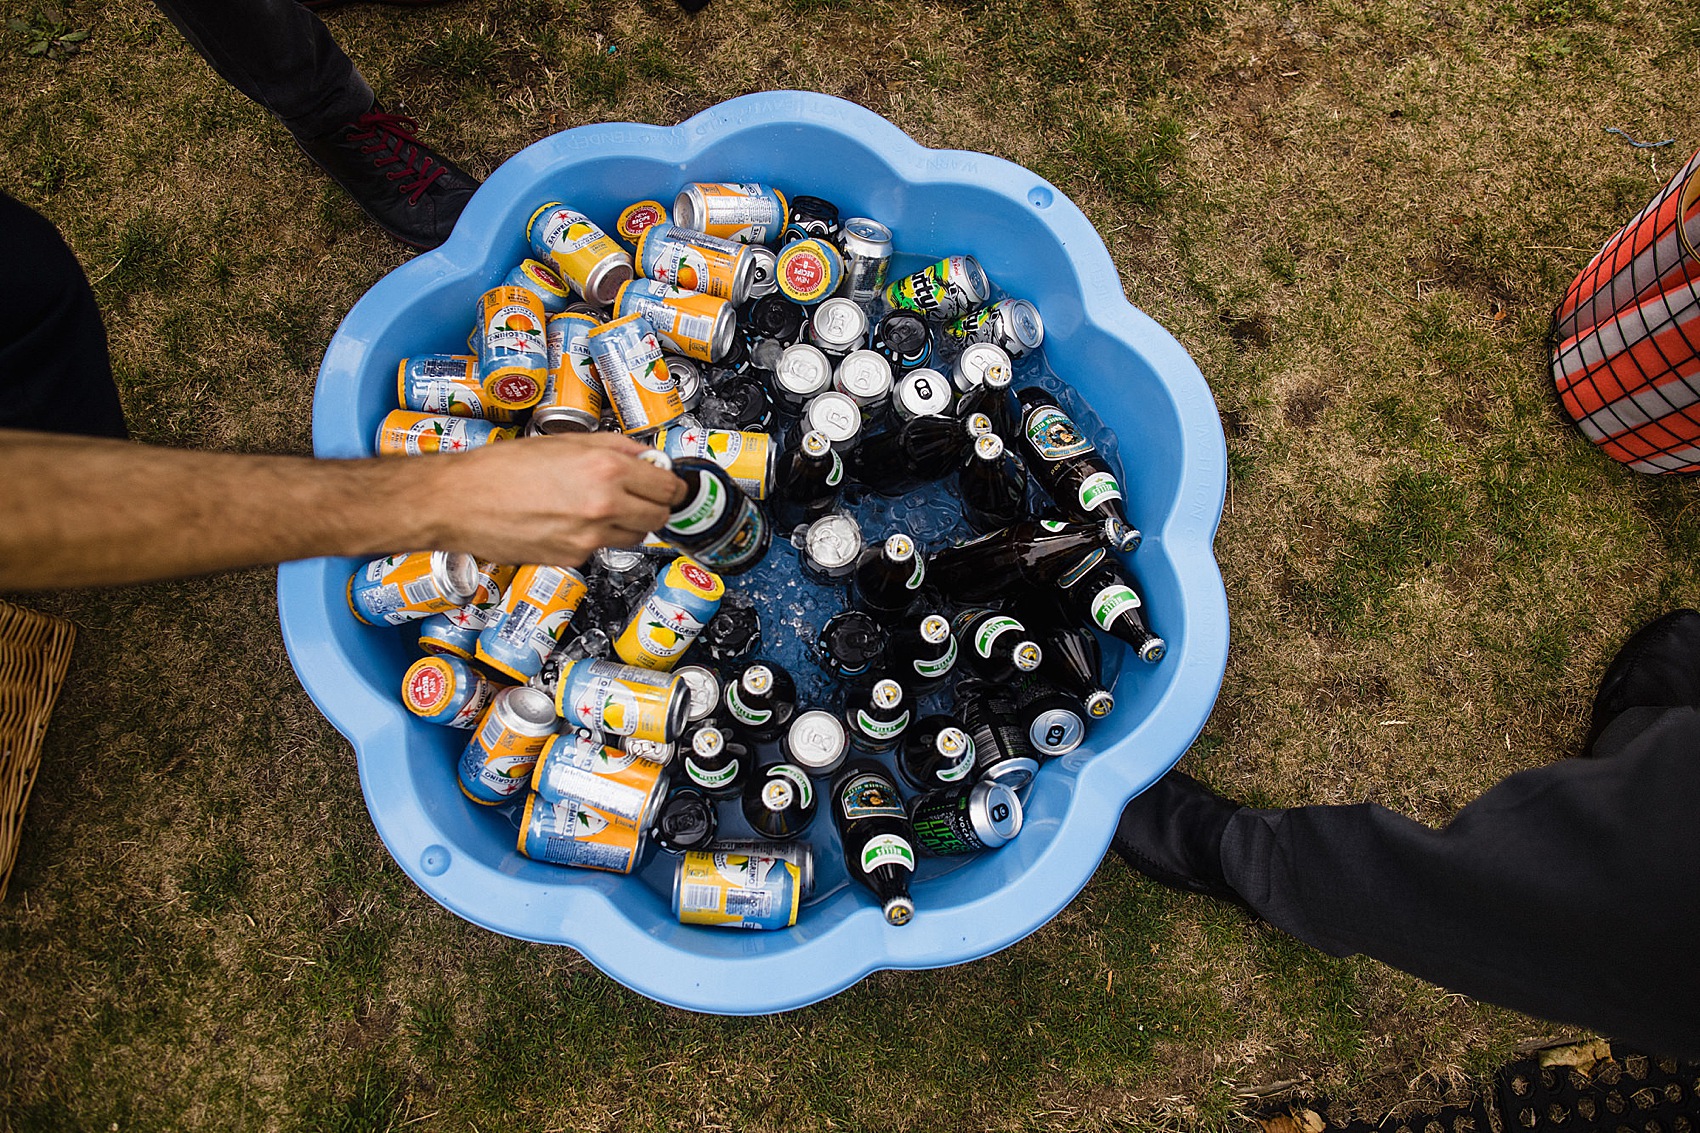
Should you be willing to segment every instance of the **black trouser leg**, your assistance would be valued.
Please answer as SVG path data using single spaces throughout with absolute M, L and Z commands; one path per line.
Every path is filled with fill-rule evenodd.
M 1467 806 L 1443 829 L 1437 831 L 1377 805 L 1315 806 L 1281 810 L 1241 810 L 1228 824 L 1221 852 L 1227 880 L 1266 920 L 1334 956 L 1362 953 L 1451 989 L 1548 1019 L 1577 1024 L 1669 1056 L 1700 1059 L 1700 712 L 1683 708 L 1644 711 L 1601 737 L 1602 758 L 1568 759 L 1510 776 Z
M 373 91 L 318 17 L 294 0 L 154 0 L 192 46 L 228 83 L 275 115 L 298 137 L 317 137 L 335 129 L 371 108 Z
M 103 323 L 83 270 L 55 227 L 44 217 L 0 191 L 0 427 L 127 438 L 128 435 L 110 364 Z

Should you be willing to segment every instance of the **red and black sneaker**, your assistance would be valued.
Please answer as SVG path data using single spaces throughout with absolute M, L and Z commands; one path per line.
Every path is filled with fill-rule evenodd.
M 388 113 L 375 107 L 330 133 L 311 139 L 296 138 L 306 154 L 353 197 L 366 214 L 397 240 L 421 249 L 435 248 L 445 240 L 480 182 L 425 146 L 416 136 L 417 122 L 410 117 Z

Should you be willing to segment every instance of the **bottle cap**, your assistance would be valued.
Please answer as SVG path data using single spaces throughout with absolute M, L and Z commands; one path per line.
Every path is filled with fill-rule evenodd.
M 763 806 L 769 811 L 780 812 L 791 806 L 795 798 L 795 789 L 790 782 L 783 778 L 770 778 L 762 786 L 760 797 Z
M 773 673 L 766 665 L 756 664 L 747 667 L 740 679 L 741 687 L 748 693 L 752 695 L 762 695 L 768 692 L 773 684 Z
M 1100 719 L 1109 715 L 1114 709 L 1115 701 L 1112 694 L 1104 690 L 1095 690 L 1089 694 L 1085 701 L 1085 706 L 1089 715 L 1095 719 Z
M 912 899 L 907 896 L 895 896 L 884 902 L 883 911 L 887 923 L 896 926 L 904 925 L 913 917 L 915 909 Z
M 1018 643 L 1014 650 L 1013 661 L 1017 670 L 1024 672 L 1033 672 L 1039 667 L 1043 656 L 1042 651 L 1036 643 L 1029 641 L 1023 641 Z
M 871 694 L 871 703 L 877 707 L 887 709 L 894 708 L 901 703 L 904 693 L 902 687 L 897 681 L 890 679 L 882 679 L 874 684 Z
M 703 758 L 714 758 L 724 749 L 724 736 L 717 727 L 708 726 L 700 729 L 693 735 L 691 745 L 694 753 Z
M 884 554 L 890 561 L 901 562 L 907 561 L 913 557 L 915 549 L 913 541 L 908 535 L 901 533 L 896 533 L 887 537 L 884 544 Z
M 1166 644 L 1161 638 L 1153 637 L 1141 646 L 1138 652 L 1139 659 L 1148 663 L 1155 663 L 1161 660 L 1166 652 Z
M 974 454 L 977 459 L 988 461 L 1000 459 L 1004 452 L 1003 440 L 994 433 L 989 432 L 977 437 L 975 443 Z

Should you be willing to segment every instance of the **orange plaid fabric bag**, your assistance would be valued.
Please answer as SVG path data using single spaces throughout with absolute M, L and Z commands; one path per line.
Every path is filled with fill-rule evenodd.
M 1700 258 L 1694 247 L 1700 240 L 1700 155 L 1695 154 L 1637 217 L 1616 233 L 1571 284 L 1554 314 L 1551 370 L 1562 405 L 1585 435 L 1611 457 L 1642 473 L 1666 474 L 1700 469 Z

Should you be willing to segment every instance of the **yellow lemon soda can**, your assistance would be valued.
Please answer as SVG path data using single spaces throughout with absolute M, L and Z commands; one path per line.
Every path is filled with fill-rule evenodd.
M 636 667 L 658 671 L 671 670 L 718 610 L 725 591 L 723 579 L 682 554 L 657 578 L 635 610 L 631 620 L 614 644 L 614 648 L 621 660 Z
M 560 202 L 549 202 L 536 209 L 528 221 L 527 236 L 533 253 L 540 259 L 550 262 L 574 290 L 591 303 L 607 307 L 620 285 L 634 276 L 632 257 L 585 215 Z
M 596 731 L 664 744 L 673 743 L 683 732 L 690 709 L 689 691 L 682 679 L 670 673 L 661 673 L 635 666 L 598 660 L 569 661 L 562 665 L 555 703 L 558 714 L 573 724 Z

